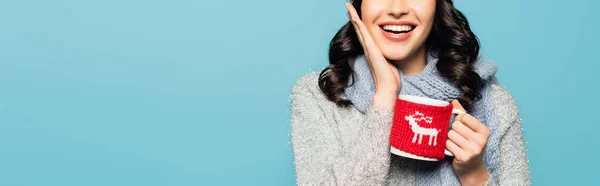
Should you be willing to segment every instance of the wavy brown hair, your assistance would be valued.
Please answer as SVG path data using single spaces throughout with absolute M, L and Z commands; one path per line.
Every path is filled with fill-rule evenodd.
M 481 78 L 474 70 L 473 66 L 479 53 L 480 45 L 478 39 L 472 31 L 466 18 L 461 12 L 454 7 L 452 0 L 436 0 L 436 7 L 433 26 L 430 33 L 425 43 L 427 51 L 438 51 L 438 62 L 436 67 L 442 77 L 446 78 L 450 81 L 463 92 L 461 96 L 457 98 L 466 110 L 470 112 L 474 102 L 481 97 L 480 92 L 483 86 L 483 82 Z M 345 88 L 352 85 L 354 82 L 349 83 L 351 76 L 354 76 L 354 72 L 349 63 L 359 56 L 364 54 L 363 50 L 355 31 L 349 20 L 336 34 L 330 42 L 329 53 L 329 66 L 321 71 L 318 82 L 320 89 L 330 101 L 334 102 L 339 106 L 346 107 L 352 105 L 351 101 L 340 97 L 344 92 Z M 360 7 L 363 0 L 354 0 L 352 3 L 360 17 L 361 14 Z

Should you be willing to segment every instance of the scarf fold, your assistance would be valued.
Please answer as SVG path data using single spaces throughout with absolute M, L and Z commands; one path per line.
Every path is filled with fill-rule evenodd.
M 497 117 L 493 109 L 493 103 L 491 99 L 491 83 L 498 83 L 494 75 L 497 70 L 497 65 L 493 62 L 485 59 L 479 54 L 474 66 L 475 72 L 478 73 L 485 83 L 485 85 L 481 92 L 483 98 L 473 103 L 473 112 L 469 113 L 486 125 L 490 129 L 491 135 L 486 146 L 483 159 L 489 174 L 490 179 L 497 179 L 497 174 L 499 145 L 499 136 L 497 135 L 498 121 Z M 426 66 L 421 73 L 409 75 L 404 75 L 400 69 L 398 69 L 402 80 L 399 95 L 403 94 L 433 98 L 450 102 L 452 100 L 461 96 L 462 91 L 454 86 L 450 81 L 440 76 L 436 68 L 437 58 L 437 52 L 427 52 L 427 62 Z M 349 84 L 354 80 L 354 84 L 345 89 L 345 97 L 350 100 L 357 109 L 364 114 L 370 106 L 375 92 L 375 87 L 370 69 L 367 61 L 364 55 L 356 58 L 351 65 L 355 73 L 355 79 L 350 79 Z M 460 185 L 459 181 L 452 169 L 452 158 L 446 158 L 437 162 L 430 162 L 419 164 L 417 175 L 417 185 L 423 186 L 428 185 Z

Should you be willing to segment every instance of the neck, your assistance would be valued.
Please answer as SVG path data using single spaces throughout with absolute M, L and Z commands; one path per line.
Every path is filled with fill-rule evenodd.
M 392 63 L 402 70 L 403 74 L 408 75 L 417 74 L 419 73 L 426 67 L 427 63 L 427 58 L 426 51 L 424 46 L 421 46 L 415 53 L 411 55 L 407 56 L 407 58 L 400 60 L 392 61 Z

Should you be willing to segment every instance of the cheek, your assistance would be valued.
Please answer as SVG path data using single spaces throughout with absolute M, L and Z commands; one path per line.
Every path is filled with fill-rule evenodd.
M 380 0 L 366 0 L 362 2 L 361 9 L 361 19 L 364 24 L 368 27 L 373 26 L 373 25 L 375 21 L 385 9 L 387 4 L 380 2 Z
M 430 25 L 434 22 L 433 21 L 435 15 L 436 1 L 434 0 L 411 0 L 412 9 L 415 13 L 417 16 L 417 18 L 421 24 Z

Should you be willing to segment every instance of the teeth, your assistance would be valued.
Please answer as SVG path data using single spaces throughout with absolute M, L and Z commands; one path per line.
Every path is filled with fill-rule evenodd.
M 413 26 L 409 25 L 385 25 L 384 24 L 383 29 L 387 31 L 404 32 L 409 31 L 413 29 Z

